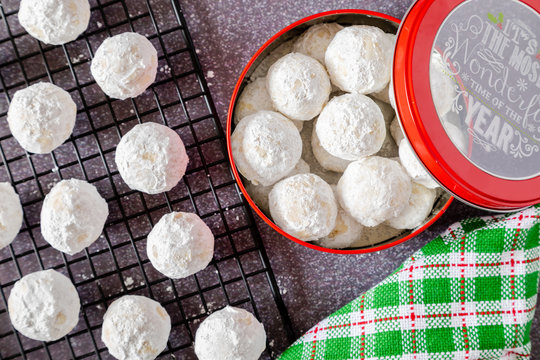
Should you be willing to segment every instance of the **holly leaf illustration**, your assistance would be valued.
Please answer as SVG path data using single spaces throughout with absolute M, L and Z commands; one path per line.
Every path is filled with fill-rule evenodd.
M 497 24 L 497 22 L 498 22 L 496 17 L 493 14 L 489 13 L 488 14 L 488 19 L 494 23 Z
M 503 23 L 504 19 L 504 17 L 503 13 L 499 13 L 498 17 L 499 23 Z

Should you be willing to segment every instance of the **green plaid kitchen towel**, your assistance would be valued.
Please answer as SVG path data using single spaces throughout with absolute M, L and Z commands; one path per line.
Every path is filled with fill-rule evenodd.
M 457 223 L 412 256 L 388 278 L 315 326 L 283 353 L 279 360 L 396 359 L 408 360 L 441 359 L 465 360 L 482 359 L 522 359 L 530 357 L 530 333 L 538 292 L 540 247 L 539 242 L 540 210 L 539 205 L 516 214 L 473 218 Z

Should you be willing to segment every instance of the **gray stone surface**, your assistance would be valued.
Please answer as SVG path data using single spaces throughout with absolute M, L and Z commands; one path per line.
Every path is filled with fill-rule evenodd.
M 259 220 L 259 226 L 285 301 L 298 336 L 322 318 L 353 299 L 383 279 L 405 259 L 456 220 L 483 213 L 456 201 L 439 221 L 421 236 L 389 250 L 367 255 L 334 255 L 318 252 L 294 243 L 279 235 L 263 222 Z M 195 1 L 187 0 L 182 3 L 201 60 L 222 122 L 225 121 L 230 97 L 238 77 L 251 56 L 272 35 L 289 24 L 308 15 L 328 10 L 346 8 L 360 8 L 382 12 L 398 18 L 402 18 L 412 1 L 408 0 L 352 1 L 316 1 L 306 0 L 294 1 L 272 0 L 249 1 L 233 0 L 201 0 Z M 540 314 L 537 310 L 532 332 L 533 344 L 533 359 L 540 359 Z

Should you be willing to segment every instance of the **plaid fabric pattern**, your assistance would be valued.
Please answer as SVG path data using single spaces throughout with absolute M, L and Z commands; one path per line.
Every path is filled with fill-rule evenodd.
M 540 247 L 539 243 L 540 207 L 536 206 L 515 214 L 470 219 L 457 223 L 412 256 L 392 274 L 378 285 L 316 325 L 281 355 L 280 360 L 335 360 L 339 359 L 424 360 L 522 359 L 530 357 L 530 342 L 529 335 L 537 301 Z

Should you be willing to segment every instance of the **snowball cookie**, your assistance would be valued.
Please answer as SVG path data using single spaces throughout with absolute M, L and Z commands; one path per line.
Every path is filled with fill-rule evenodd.
M 156 76 L 158 60 L 156 50 L 150 41 L 145 37 L 137 33 L 131 32 L 126 32 L 107 39 L 101 44 L 96 52 L 91 64 L 91 73 L 102 90 L 110 97 L 123 100 L 127 98 L 133 98 L 143 93 L 154 81 Z
M 403 139 L 399 145 L 399 155 L 400 161 L 403 166 L 407 172 L 414 182 L 421 184 L 428 188 L 433 189 L 439 187 L 439 185 L 431 176 L 424 167 L 417 157 L 407 140 L 408 139 Z
M 392 104 L 391 103 L 389 96 L 389 83 L 384 89 L 378 92 L 375 92 L 371 94 L 370 95 L 379 100 L 384 102 L 388 104 Z
M 364 25 L 349 26 L 338 32 L 330 44 L 325 54 L 325 63 L 332 82 L 344 91 L 362 94 L 368 94 L 381 91 L 387 86 L 390 80 L 393 52 L 393 42 L 389 36 L 377 27 Z
M 59 45 L 75 40 L 79 35 L 85 31 L 88 26 L 90 15 L 90 6 L 88 0 L 21 0 L 18 14 L 19 22 L 30 35 L 46 44 Z
M 343 159 L 353 161 L 377 153 L 381 148 L 386 136 L 386 131 L 384 118 L 380 108 L 372 99 L 364 95 L 356 94 L 352 93 L 334 97 L 323 110 L 319 117 L 315 128 L 322 147 L 333 156 Z
M 28 338 L 40 341 L 55 341 L 66 335 L 78 324 L 80 308 L 80 299 L 75 287 L 67 277 L 56 271 L 51 269 L 32 273 L 25 276 L 15 283 L 8 300 L 8 312 L 14 328 Z
M 187 277 L 196 273 L 206 268 L 212 259 L 214 251 L 214 236 L 208 226 L 202 221 L 198 215 L 191 213 L 177 212 L 173 212 L 163 216 L 150 232 L 147 239 L 147 255 L 153 266 L 164 275 L 173 279 L 178 279 Z
M 76 254 L 96 241 L 102 233 L 109 212 L 107 203 L 100 195 L 95 187 L 85 181 L 74 179 L 60 181 L 54 186 L 44 200 L 41 212 L 41 231 L 45 240 L 54 248 L 70 255 Z
M 235 107 L 234 122 L 236 126 L 240 120 L 259 111 L 263 110 L 276 111 L 266 88 L 266 77 L 254 79 L 254 81 L 246 85 L 237 102 Z M 300 132 L 302 130 L 304 122 L 301 121 L 291 120 Z
M 223 309 L 215 312 L 209 316 L 202 322 L 197 331 L 195 338 L 194 350 L 199 360 L 258 360 L 266 346 L 266 334 L 263 326 L 249 311 L 234 307 L 228 306 Z
M 268 196 L 274 185 L 267 186 L 255 185 L 250 182 L 246 182 L 248 183 L 244 184 L 247 191 L 249 195 L 259 208 L 266 213 L 269 213 L 269 205 Z M 301 158 L 295 167 L 286 177 L 295 176 L 293 175 L 310 173 L 311 170 L 309 165 Z
M 335 227 L 330 234 L 318 241 L 318 245 L 328 248 L 335 249 L 343 249 L 349 247 L 361 238 L 364 227 L 360 224 L 338 205 L 338 210 Z M 332 188 L 336 196 L 336 186 L 332 184 Z
M 50 83 L 38 83 L 17 91 L 14 95 L 8 111 L 7 120 L 11 132 L 22 147 L 29 152 L 41 154 L 49 153 L 58 147 L 69 138 L 75 125 L 77 108 L 69 93 L 57 86 Z
M 448 121 L 443 121 L 443 125 L 446 132 L 450 139 L 454 144 L 460 152 L 467 153 L 467 140 L 465 135 L 459 127 L 452 123 Z
M 270 67 L 267 76 L 267 88 L 276 109 L 289 118 L 295 120 L 310 120 L 319 114 L 324 106 L 328 101 L 331 90 L 331 85 L 325 69 L 319 62 L 308 56 L 298 53 L 290 53 L 279 60 Z
M 453 101 L 455 96 L 455 90 L 456 84 L 450 71 L 438 52 L 433 52 L 431 57 L 430 66 L 430 82 L 433 101 L 439 117 L 442 117 L 448 113 L 452 108 Z
M 316 132 L 316 128 L 317 120 L 312 132 L 311 144 L 314 157 L 317 161 L 324 169 L 340 173 L 343 173 L 351 161 L 342 159 L 334 156 L 327 152 L 321 145 L 318 137 Z
M 10 184 L 6 182 L 0 184 L 0 199 L 3 199 L 0 203 L 0 249 L 1 249 L 11 244 L 19 232 L 23 221 L 23 211 L 19 197 Z
M 178 184 L 184 175 L 189 161 L 184 144 L 178 134 L 168 127 L 157 123 L 151 122 L 137 125 L 123 136 L 116 149 L 115 160 L 120 174 L 122 178 L 130 188 L 136 190 L 150 194 L 156 194 L 168 191 Z
M 294 51 L 311 57 L 317 60 L 324 65 L 325 63 L 325 53 L 328 46 L 336 33 L 343 29 L 343 26 L 336 23 L 321 23 L 312 26 L 303 33 L 294 43 Z
M 241 120 L 231 136 L 231 146 L 235 164 L 242 175 L 256 185 L 270 186 L 292 171 L 300 159 L 302 152 L 302 140 L 299 132 L 292 122 L 279 113 L 268 111 L 260 111 Z
M 234 110 L 234 121 L 235 125 L 246 116 L 251 115 L 261 110 L 276 111 L 266 88 L 266 77 L 258 78 L 245 86 L 236 103 Z
M 399 121 L 395 116 L 390 126 L 390 131 L 392 136 L 394 140 L 398 146 L 405 137 L 403 132 L 400 126 Z
M 108 308 L 103 318 L 102 333 L 102 340 L 111 355 L 120 360 L 153 360 L 166 348 L 171 328 L 171 320 L 167 312 L 158 302 L 143 296 L 128 295 L 115 300 Z
M 338 199 L 344 210 L 363 226 L 374 227 L 391 218 L 398 216 L 407 206 L 411 193 L 411 181 L 406 172 L 398 162 L 390 159 L 375 156 L 365 158 L 350 164 L 344 173 L 337 186 Z
M 413 229 L 423 224 L 425 219 L 429 216 L 433 208 L 434 203 L 436 199 L 436 190 L 426 188 L 422 185 L 413 182 L 412 187 L 412 192 L 408 204 L 398 217 L 387 220 L 386 224 L 396 229 Z
M 269 203 L 271 216 L 276 224 L 285 231 L 291 235 L 301 240 L 308 241 L 313 241 L 328 235 L 334 229 L 337 215 L 337 203 L 331 187 L 323 180 L 319 176 L 312 174 L 300 174 L 288 178 L 276 184 L 269 195 Z

